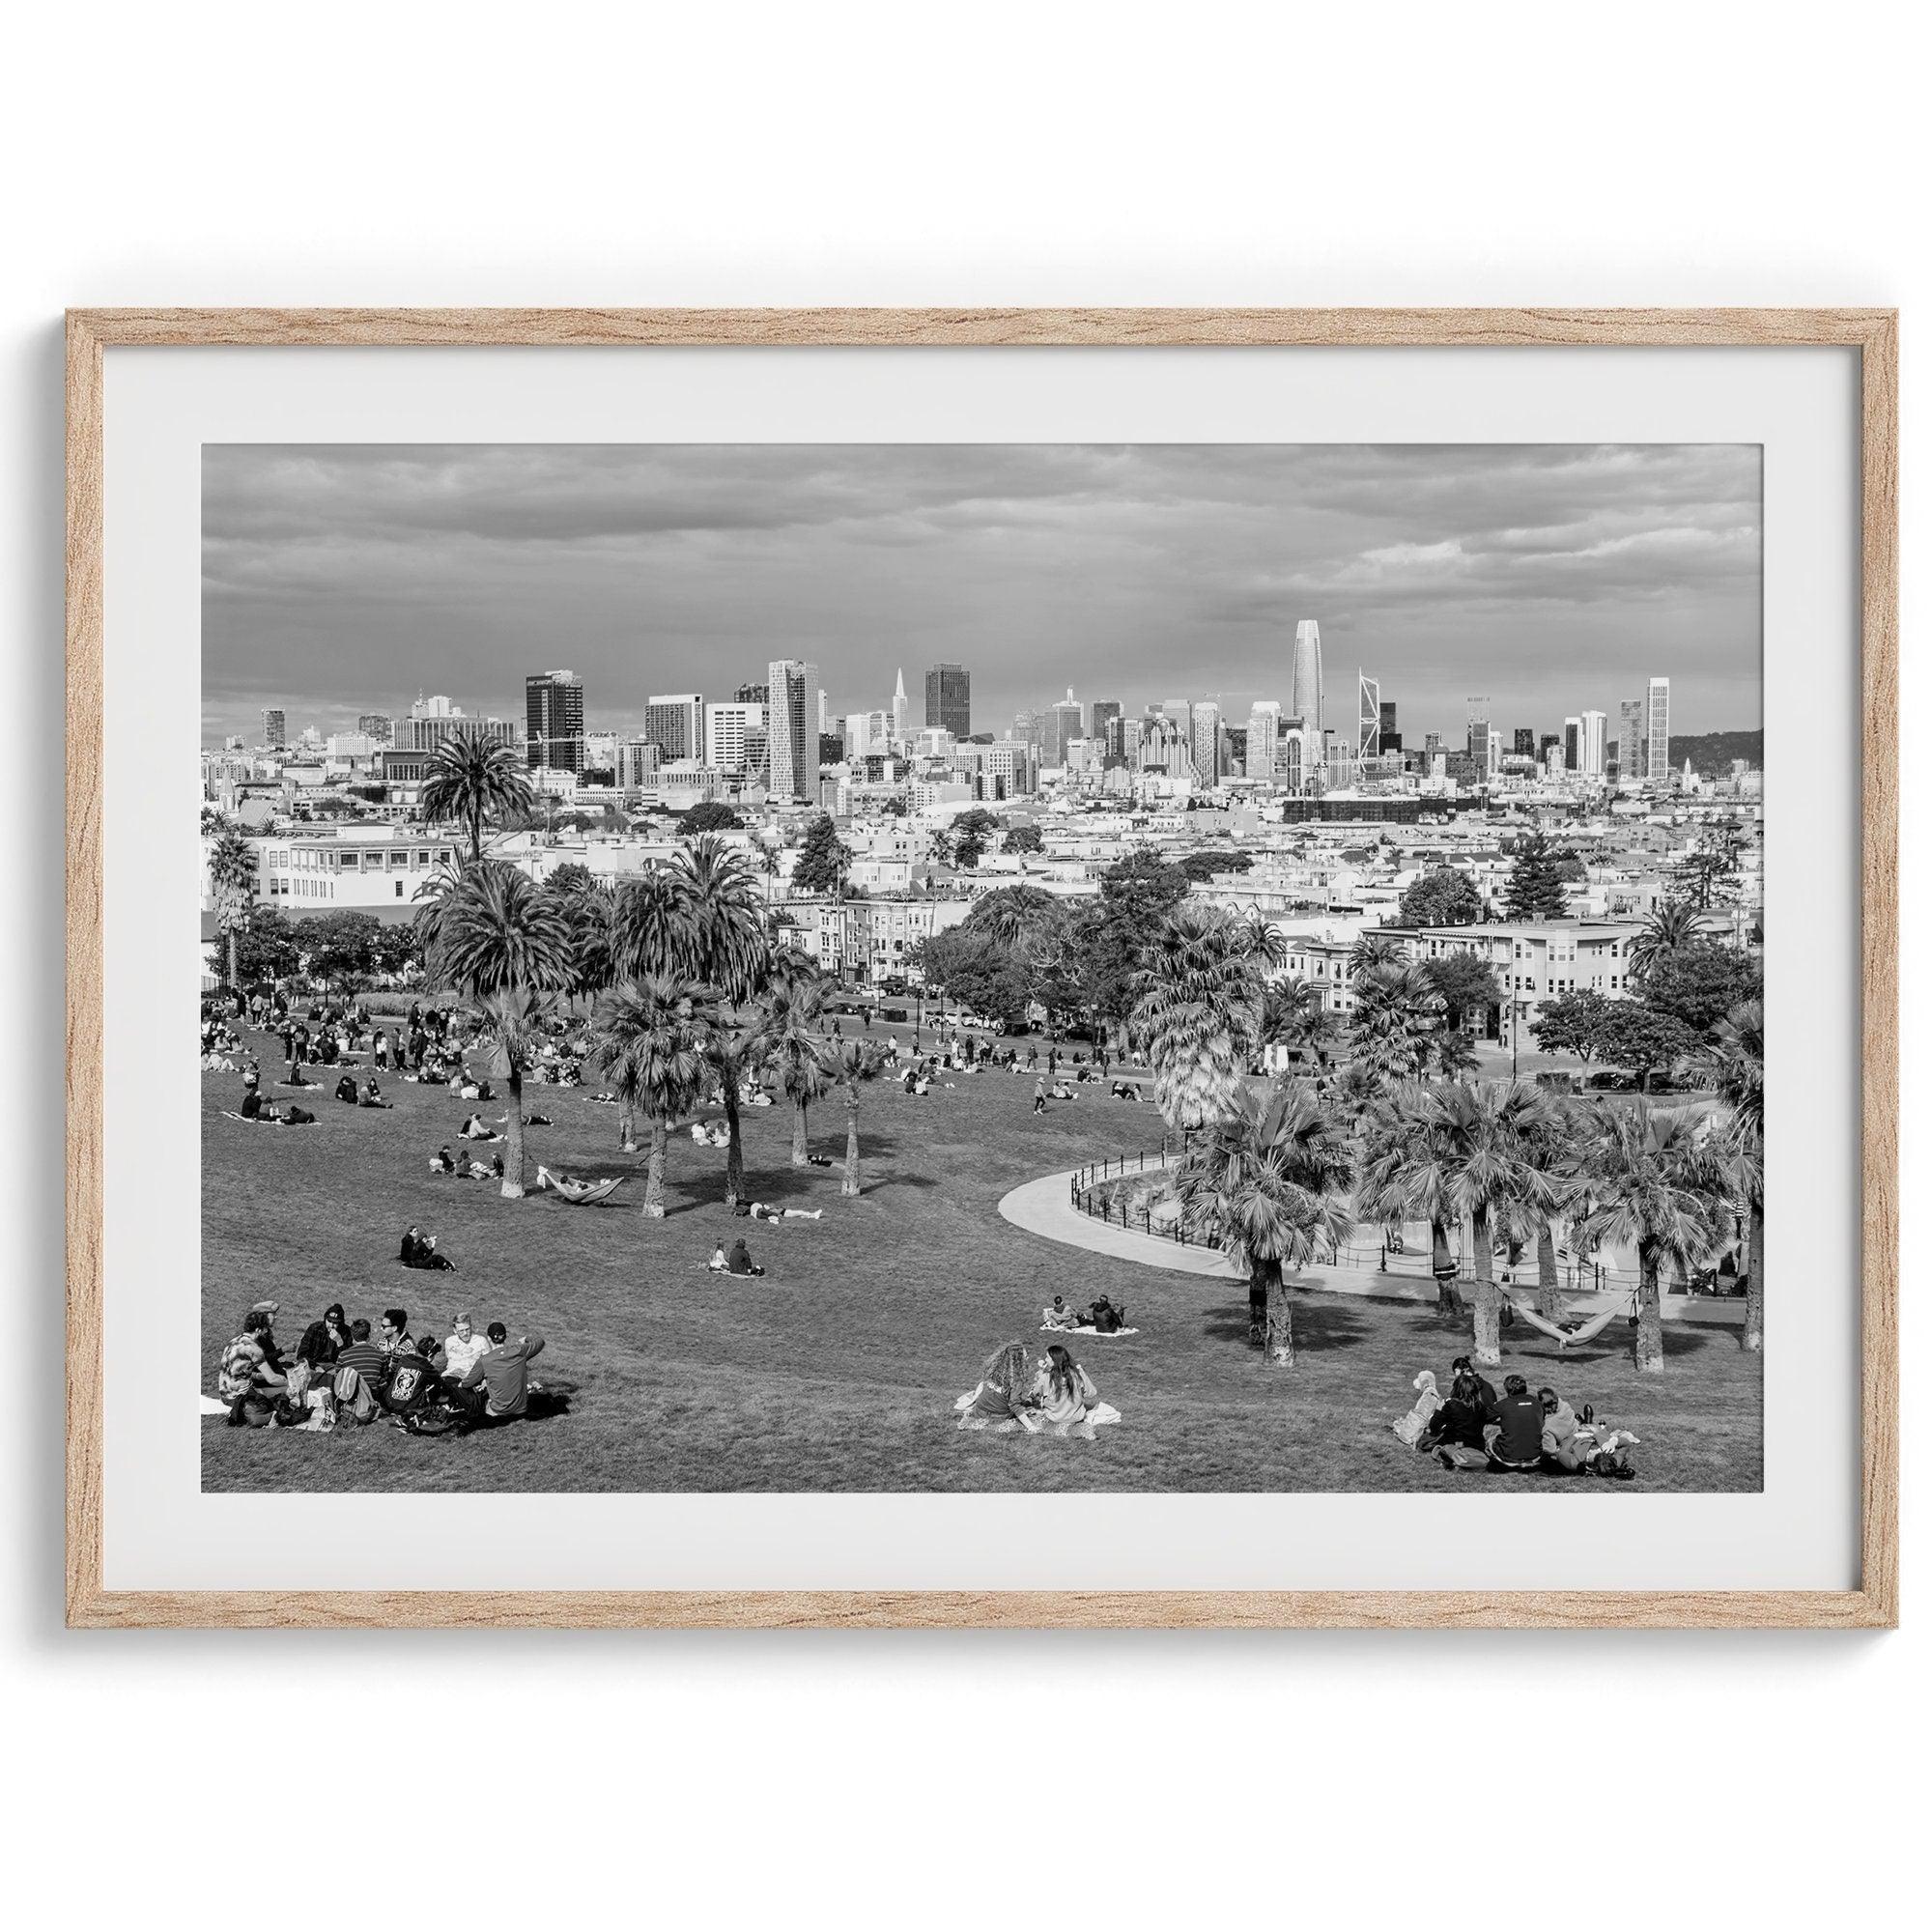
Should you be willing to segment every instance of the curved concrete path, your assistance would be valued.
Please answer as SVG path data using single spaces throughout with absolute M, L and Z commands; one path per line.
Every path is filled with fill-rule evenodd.
M 1045 1176 L 1010 1190 L 997 1205 L 1002 1217 L 1016 1227 L 1058 1242 L 1170 1272 L 1245 1281 L 1217 1250 L 1179 1244 L 1164 1237 L 1111 1225 L 1080 1212 L 1070 1202 L 1070 1183 L 1076 1168 Z M 1436 1288 L 1430 1277 L 1383 1273 L 1379 1268 L 1344 1265 L 1301 1269 L 1292 1278 L 1302 1287 L 1361 1297 L 1435 1305 Z M 1666 1322 L 1688 1320 L 1709 1325 L 1742 1325 L 1743 1302 L 1664 1296 L 1662 1312 Z M 1566 1293 L 1566 1304 L 1574 1314 L 1584 1314 L 1625 1297 L 1626 1290 Z

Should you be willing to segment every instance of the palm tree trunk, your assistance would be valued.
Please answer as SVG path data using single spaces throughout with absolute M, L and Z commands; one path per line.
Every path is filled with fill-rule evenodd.
M 802 1099 L 796 1102 L 791 1153 L 791 1166 L 798 1168 L 809 1167 L 808 1120 L 808 1103 Z
M 1539 1228 L 1537 1242 L 1538 1289 L 1538 1312 L 1548 1320 L 1558 1321 L 1562 1312 L 1559 1301 L 1558 1270 L 1552 1223 L 1546 1221 Z
M 1748 1272 L 1747 1277 L 1746 1319 L 1741 1337 L 1741 1348 L 1747 1352 L 1763 1352 L 1763 1290 L 1762 1283 L 1763 1215 L 1761 1204 L 1754 1204 L 1749 1215 L 1748 1253 Z
M 1474 1356 L 1480 1366 L 1492 1367 L 1500 1365 L 1500 1293 L 1494 1281 L 1489 1212 L 1486 1207 L 1478 1206 L 1471 1216 L 1471 1239 L 1475 1277 Z
M 1449 1253 L 1446 1225 L 1439 1219 L 1431 1219 L 1432 1272 L 1437 1287 L 1437 1315 L 1458 1313 L 1458 1299 L 1453 1285 L 1456 1269 Z
M 1259 1283 L 1265 1307 L 1264 1344 L 1264 1358 L 1269 1365 L 1280 1368 L 1292 1368 L 1294 1361 L 1293 1316 L 1281 1263 L 1276 1259 L 1256 1262 L 1250 1282 L 1251 1305 Z
M 619 1104 L 619 1130 L 620 1151 L 627 1153 L 637 1152 L 634 1105 L 630 1094 L 620 1092 Z
M 227 936 L 228 982 L 231 989 L 239 988 L 239 932 L 231 925 Z
M 513 1057 L 506 1055 L 507 1066 L 505 1081 L 507 1103 L 505 1167 L 500 1191 L 504 1198 L 522 1198 L 525 1194 L 525 1129 L 521 1066 Z
M 723 1103 L 727 1129 L 727 1150 L 725 1205 L 734 1208 L 745 1196 L 744 1163 L 737 1077 L 735 1068 L 726 1066 L 721 1088 Z
M 646 1218 L 665 1218 L 665 1181 L 668 1141 L 668 1123 L 663 1117 L 652 1120 L 650 1149 L 647 1163 L 645 1194 L 641 1213 Z
M 1663 1348 L 1659 1260 L 1654 1249 L 1645 1244 L 1639 1244 L 1639 1278 L 1634 1365 L 1639 1373 L 1656 1373 L 1663 1368 Z
M 844 1173 L 841 1184 L 841 1196 L 855 1198 L 861 1194 L 860 1167 L 859 1112 L 857 1087 L 850 1087 L 846 1096 L 847 1118 L 847 1139 Z

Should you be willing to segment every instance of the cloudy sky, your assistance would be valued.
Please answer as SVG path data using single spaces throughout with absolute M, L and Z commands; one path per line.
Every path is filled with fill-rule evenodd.
M 1295 621 L 1321 622 L 1330 723 L 1349 721 L 1356 666 L 1378 677 L 1406 736 L 1461 735 L 1470 696 L 1488 696 L 1492 724 L 1557 731 L 1566 713 L 1615 709 L 1654 673 L 1672 678 L 1674 731 L 1748 728 L 1759 724 L 1761 496 L 1757 446 L 849 445 L 207 445 L 204 454 L 204 738 L 257 737 L 264 705 L 285 706 L 291 727 L 343 728 L 360 711 L 404 711 L 421 688 L 479 714 L 521 718 L 524 675 L 564 666 L 583 677 L 590 728 L 639 725 L 648 695 L 695 690 L 724 697 L 781 655 L 814 660 L 837 713 L 883 707 L 901 665 L 917 715 L 924 667 L 944 658 L 970 669 L 975 729 L 1005 730 L 1015 711 L 1073 692 L 1083 700 L 1216 696 L 1239 718 L 1257 697 L 1286 699 Z

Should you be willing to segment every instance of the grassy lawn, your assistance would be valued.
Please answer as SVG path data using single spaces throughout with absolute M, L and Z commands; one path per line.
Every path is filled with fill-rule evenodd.
M 320 1123 L 300 1131 L 247 1126 L 219 1116 L 240 1102 L 239 1075 L 203 1077 L 203 1383 L 249 1302 L 273 1294 L 283 1348 L 331 1300 L 372 1320 L 390 1303 L 440 1336 L 458 1306 L 549 1338 L 538 1378 L 576 1385 L 569 1414 L 462 1438 L 416 1439 L 384 1424 L 324 1435 L 204 1426 L 204 1486 L 212 1491 L 1251 1491 L 1756 1490 L 1761 1482 L 1759 1363 L 1726 1332 L 1669 1324 L 1667 1372 L 1640 1381 L 1630 1366 L 1622 1324 L 1568 1357 L 1521 1345 L 1504 1366 L 1552 1385 L 1641 1436 L 1637 1485 L 1451 1475 L 1388 1434 L 1419 1367 L 1444 1371 L 1467 1341 L 1421 1308 L 1311 1294 L 1295 1312 L 1303 1357 L 1292 1373 L 1268 1370 L 1247 1346 L 1244 1287 L 1094 1256 L 1022 1233 L 998 1217 L 997 1201 L 1020 1180 L 1159 1140 L 1158 1116 L 1089 1094 L 1032 1117 L 1033 1078 L 987 1072 L 914 1099 L 887 1081 L 865 1090 L 866 1194 L 842 1201 L 838 1169 L 790 1169 L 788 1107 L 746 1112 L 747 1175 L 756 1199 L 825 1208 L 824 1220 L 765 1227 L 730 1218 L 722 1206 L 724 1153 L 673 1139 L 664 1221 L 640 1217 L 641 1178 L 602 1207 L 571 1208 L 545 1194 L 505 1202 L 493 1184 L 432 1178 L 425 1163 L 470 1109 L 439 1089 L 385 1082 L 394 1112 L 351 1111 L 317 1090 L 301 1096 Z M 1122 1422 L 1093 1441 L 958 1434 L 952 1407 L 995 1346 L 1013 1335 L 1039 1345 L 1037 1310 L 1057 1292 L 1081 1304 L 1102 1292 L 1126 1304 L 1139 1336 L 1073 1344 Z M 642 1159 L 616 1153 L 616 1113 L 576 1091 L 537 1088 L 529 1098 L 556 1123 L 531 1130 L 532 1157 L 584 1176 L 639 1173 Z M 408 1272 L 392 1258 L 409 1221 L 438 1236 L 459 1273 Z M 741 1284 L 705 1272 L 712 1246 L 742 1232 L 768 1275 Z M 843 1158 L 843 1110 L 836 1101 L 813 1112 L 813 1150 Z M 253 1035 L 270 1092 L 281 1064 L 275 1043 Z

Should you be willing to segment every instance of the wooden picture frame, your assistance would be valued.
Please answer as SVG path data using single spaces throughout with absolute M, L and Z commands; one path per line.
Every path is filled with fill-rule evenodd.
M 67 1621 L 73 1627 L 1102 1627 L 1442 1628 L 1888 1627 L 1898 1622 L 1897 936 L 1897 327 L 1895 312 L 1876 309 L 1089 310 L 268 309 L 73 310 L 67 319 Z M 1857 351 L 1861 361 L 1862 873 L 1862 1255 L 1861 1583 L 1845 1591 L 780 1592 L 171 1592 L 109 1590 L 103 1582 L 103 1118 L 98 1069 L 103 1037 L 103 355 L 114 348 L 185 346 L 737 345 L 782 345 L 1833 347 Z

